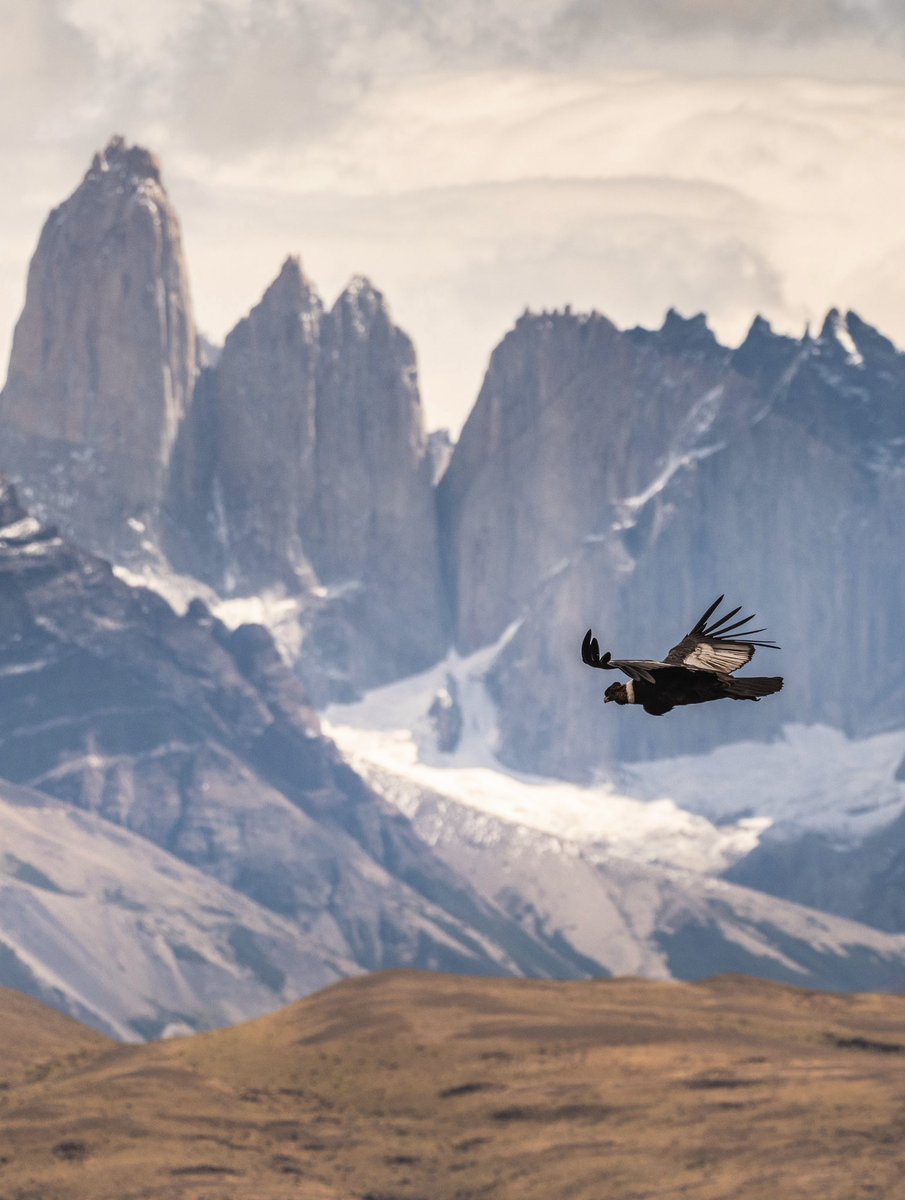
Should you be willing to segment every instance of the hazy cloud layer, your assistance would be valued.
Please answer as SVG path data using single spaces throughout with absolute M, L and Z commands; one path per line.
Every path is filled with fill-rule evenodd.
M 905 7 L 896 0 L 650 0 L 535 0 L 454 0 L 440 5 L 416 0 L 184 0 L 134 6 L 115 0 L 4 0 L 14 16 L 15 37 L 37 48 L 20 67 L 20 75 L 48 84 L 48 96 L 67 96 L 79 73 L 91 99 L 103 109 L 116 108 L 126 125 L 158 126 L 202 155 L 252 154 L 257 148 L 315 141 L 356 115 L 375 87 L 431 74 L 524 69 L 557 73 L 634 69 L 758 73 L 777 65 L 781 71 L 866 79 L 901 77 Z M 24 62 L 7 49 L 12 64 Z
M 0 192 L 0 354 L 21 305 L 27 262 L 46 212 L 74 188 L 96 150 L 116 131 L 155 149 L 183 221 L 198 316 L 205 330 L 219 338 L 257 299 L 288 252 L 299 252 L 328 302 L 357 271 L 370 274 L 418 345 L 430 421 L 459 424 L 475 395 L 490 348 L 525 306 L 599 308 L 621 324 L 658 324 L 667 308 L 707 311 L 721 336 L 737 339 L 758 310 L 795 333 L 833 304 L 856 307 L 905 345 L 905 243 L 899 221 L 905 206 L 905 6 L 891 0 L 646 0 L 537 0 L 457 0 L 442 6 L 410 0 L 167 0 L 137 6 L 111 0 L 0 0 L 0 66 L 12 97 L 0 114 L 5 164 L 16 185 Z

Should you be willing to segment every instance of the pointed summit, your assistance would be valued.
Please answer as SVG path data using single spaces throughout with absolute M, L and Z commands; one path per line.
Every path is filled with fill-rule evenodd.
M 279 314 L 291 322 L 299 322 L 306 329 L 298 335 L 305 341 L 316 335 L 316 328 L 322 319 L 324 307 L 314 285 L 304 273 L 300 258 L 296 255 L 290 255 L 284 261 L 278 274 L 267 288 L 260 300 L 247 317 L 242 320 L 228 336 L 235 342 L 249 322 L 261 322 L 264 313 L 271 315 L 266 320 L 280 321 Z
M 684 317 L 673 308 L 669 308 L 660 331 L 661 344 L 670 350 L 683 353 L 709 353 L 720 349 L 719 343 L 708 325 L 706 316 L 702 311 L 689 318 Z
M 849 310 L 846 314 L 846 325 L 852 338 L 865 360 L 881 359 L 890 362 L 901 359 L 901 353 L 896 347 L 893 342 L 864 320 L 854 311 Z
M 845 317 L 834 307 L 829 310 L 823 324 L 817 340 L 822 347 L 835 351 L 841 350 L 847 362 L 853 366 L 863 366 L 863 357 L 852 336 Z
M 314 286 L 305 274 L 299 255 L 289 255 L 284 261 L 278 274 L 265 293 L 265 297 L 269 296 L 278 297 L 291 304 L 303 305 L 307 307 L 314 303 L 322 307 Z
M 122 135 L 114 135 L 103 150 L 95 154 L 87 176 L 101 175 L 109 172 L 137 180 L 146 179 L 161 184 L 161 172 L 159 160 L 153 153 L 141 146 L 130 146 Z
M 114 556 L 130 537 L 127 522 L 147 519 L 159 505 L 170 451 L 193 389 L 197 368 L 197 341 L 178 219 L 162 184 L 158 161 L 149 151 L 115 136 L 96 156 L 76 191 L 49 215 L 29 268 L 25 305 L 15 330 L 7 380 L 0 406 L 0 466 L 22 484 L 27 499 L 83 545 Z
M 333 309 L 333 315 L 354 314 L 352 318 L 357 327 L 363 322 L 370 325 L 377 317 L 382 317 L 388 324 L 392 323 L 389 308 L 383 294 L 364 275 L 356 275 L 349 282 L 344 290 L 337 299 Z
M 725 357 L 727 350 L 720 344 L 708 325 L 706 316 L 702 311 L 689 318 L 683 316 L 673 307 L 667 310 L 661 329 L 655 330 L 638 326 L 627 331 L 627 336 L 634 342 L 684 358 L 699 359 L 712 356 Z
M 832 307 L 828 311 L 822 325 L 818 336 L 818 340 L 827 340 L 835 337 L 840 326 L 845 324 L 838 308 Z
M 339 299 L 368 304 L 375 301 L 382 305 L 385 304 L 383 294 L 375 287 L 367 276 L 361 275 L 355 275 L 350 280 Z
M 775 332 L 767 319 L 758 314 L 754 319 L 744 340 L 732 353 L 731 362 L 734 369 L 751 378 L 776 377 L 791 364 L 806 342 Z
M 774 336 L 774 332 L 771 323 L 759 313 L 754 318 L 742 345 Z

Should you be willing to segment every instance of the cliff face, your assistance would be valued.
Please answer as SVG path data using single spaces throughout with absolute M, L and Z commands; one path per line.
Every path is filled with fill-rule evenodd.
M 355 280 L 327 313 L 296 260 L 290 258 L 261 301 L 229 335 L 217 366 L 203 375 L 177 447 L 169 505 L 177 531 L 191 530 L 189 540 L 172 538 L 171 553 L 197 572 L 199 561 L 208 580 L 224 592 L 249 592 L 279 583 L 303 596 L 306 628 L 305 675 L 319 700 L 423 668 L 442 654 L 446 644 L 446 607 L 441 585 L 433 490 L 411 341 L 393 323 L 383 296 L 364 280 Z
M 627 528 L 646 491 L 667 464 L 664 454 L 674 445 L 676 453 L 693 453 L 697 427 L 707 427 L 733 404 L 742 382 L 726 376 L 724 352 L 682 355 L 619 332 L 605 317 L 556 314 L 523 317 L 494 353 L 478 399 L 438 489 L 446 566 L 456 604 L 456 639 L 461 650 L 469 652 L 492 641 L 542 593 L 579 547 L 609 543 L 615 524 Z M 621 549 L 617 538 L 611 548 L 616 572 Z
M 15 331 L 8 375 L 0 406 L 0 465 L 20 481 L 39 509 L 87 544 L 111 553 L 130 542 L 129 519 L 141 520 L 158 505 L 172 446 L 196 380 L 196 336 L 178 221 L 161 182 L 159 163 L 147 151 L 116 138 L 96 157 L 78 189 L 47 219 L 29 269 L 25 306 Z
M 257 306 L 229 333 L 216 366 L 202 373 L 192 410 L 180 432 L 174 457 L 169 502 L 177 529 L 188 531 L 188 546 L 182 550 L 188 568 L 197 570 L 197 552 L 202 550 L 202 574 L 223 592 L 282 583 L 291 587 L 311 585 L 311 575 L 301 543 L 300 515 L 311 510 L 315 488 L 316 403 L 322 305 L 296 259 L 288 260 Z
M 563 316 L 524 318 L 495 353 L 480 397 L 440 488 L 445 560 L 456 594 L 456 640 L 465 651 L 489 643 L 517 622 L 488 677 L 500 714 L 502 755 L 508 762 L 554 773 L 586 774 L 610 760 L 698 750 L 735 737 L 767 737 L 785 721 L 824 721 L 858 734 L 900 723 L 905 691 L 887 649 L 896 642 L 898 600 L 905 582 L 898 517 L 904 501 L 905 363 L 889 342 L 853 315 L 833 312 L 816 338 L 779 338 L 761 321 L 735 353 L 701 336 L 700 324 L 671 317 L 662 331 L 617 332 L 600 319 Z M 662 656 L 719 593 L 758 612 L 783 648 L 782 655 L 761 650 L 748 673 L 785 674 L 786 690 L 762 705 L 718 704 L 657 720 L 632 709 L 602 709 L 602 686 L 614 678 L 584 669 L 577 654 L 583 630 L 592 625 L 604 646 L 625 657 Z
M 415 351 L 409 338 L 393 323 L 383 295 L 364 279 L 355 279 L 339 298 L 324 322 L 318 385 L 315 499 L 309 521 L 303 517 L 304 541 L 328 599 L 308 647 L 332 673 L 338 656 L 350 678 L 367 684 L 422 670 L 442 656 L 448 643 L 447 607 L 441 580 L 434 491 L 417 382 Z

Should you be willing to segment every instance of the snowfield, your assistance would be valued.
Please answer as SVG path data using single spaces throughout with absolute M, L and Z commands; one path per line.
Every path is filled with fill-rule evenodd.
M 757 846 L 764 833 L 793 837 L 805 830 L 820 830 L 841 841 L 855 840 L 893 820 L 905 808 L 905 786 L 893 778 L 905 751 L 905 732 L 853 742 L 834 729 L 792 727 L 774 744 L 742 743 L 721 748 L 708 755 L 636 764 L 589 788 L 506 770 L 494 757 L 493 709 L 481 680 L 499 645 L 463 660 L 455 654 L 429 672 L 369 693 L 359 703 L 328 708 L 324 729 L 373 787 L 411 819 L 419 835 L 485 896 L 519 918 L 527 928 L 559 936 L 587 958 L 589 972 L 691 978 L 733 970 L 804 984 L 856 990 L 900 989 L 905 979 L 901 966 L 905 938 L 730 883 L 718 875 Z M 428 711 L 434 697 L 443 690 L 456 693 L 463 717 L 463 736 L 454 753 L 440 753 Z
M 823 726 L 789 726 L 775 743 L 734 743 L 707 754 L 636 763 L 589 787 L 520 774 L 503 767 L 495 757 L 494 709 L 481 681 L 486 670 L 512 630 L 500 642 L 465 659 L 454 653 L 428 672 L 371 692 L 356 704 L 330 706 L 324 716 L 325 731 L 364 774 L 396 778 L 395 803 L 410 812 L 413 794 L 422 789 L 478 813 L 578 844 L 603 848 L 633 861 L 717 874 L 753 850 L 766 829 L 781 837 L 817 830 L 842 842 L 854 842 L 892 822 L 905 808 L 905 783 L 895 780 L 895 771 L 905 755 L 905 731 L 854 741 L 838 730 Z M 464 721 L 462 740 L 453 754 L 440 753 L 428 713 L 432 701 L 453 680 Z M 610 718 L 601 705 L 601 721 Z

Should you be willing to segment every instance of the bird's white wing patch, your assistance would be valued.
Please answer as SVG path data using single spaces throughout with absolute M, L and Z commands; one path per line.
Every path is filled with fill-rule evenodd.
M 753 655 L 754 647 L 745 643 L 731 642 L 711 643 L 707 641 L 700 641 L 694 649 L 684 656 L 683 662 L 687 667 L 717 672 L 721 674 L 730 674 L 749 662 Z

